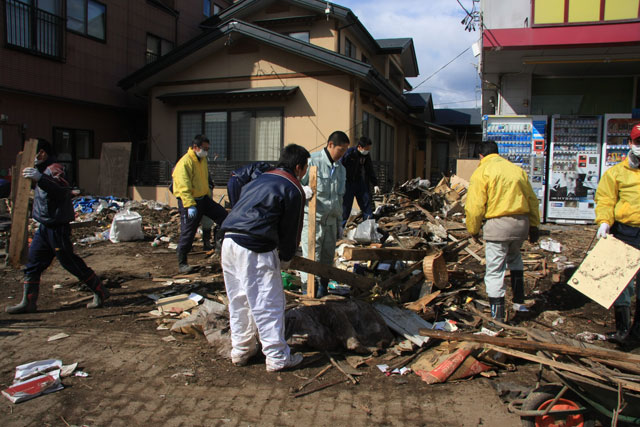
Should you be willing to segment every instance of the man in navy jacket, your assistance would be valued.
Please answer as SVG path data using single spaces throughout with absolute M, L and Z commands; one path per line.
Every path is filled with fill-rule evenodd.
M 73 245 L 70 239 L 70 223 L 74 220 L 75 214 L 71 199 L 71 189 L 65 178 L 63 166 L 55 162 L 51 144 L 43 139 L 39 139 L 35 161 L 35 168 L 25 168 L 22 175 L 35 183 L 35 191 L 32 216 L 40 225 L 34 236 L 29 249 L 28 262 L 24 270 L 24 291 L 22 300 L 18 305 L 7 307 L 6 311 L 11 314 L 35 312 L 39 292 L 40 276 L 56 257 L 64 268 L 75 276 L 92 290 L 94 294 L 93 301 L 87 304 L 87 308 L 97 308 L 102 306 L 105 299 L 109 298 L 109 293 L 93 270 L 87 266 L 81 258 L 74 254 Z
M 221 261 L 229 304 L 231 335 L 232 342 L 231 359 L 236 366 L 244 366 L 258 349 L 256 340 L 258 336 L 266 359 L 266 369 L 271 372 L 294 367 L 302 362 L 302 355 L 298 353 L 292 355 L 284 337 L 284 321 L 285 299 L 280 269 L 286 269 L 300 242 L 304 211 L 305 195 L 299 180 L 306 173 L 309 154 L 303 147 L 291 143 L 283 149 L 277 167 L 245 185 L 238 201 L 223 223 L 221 228 L 225 235 L 222 247 Z
M 252 181 L 265 172 L 273 169 L 273 166 L 267 162 L 255 162 L 250 164 L 242 166 L 232 172 L 227 184 L 227 190 L 230 207 L 233 208 L 239 199 L 241 192 L 243 186 Z
M 346 179 L 345 192 L 343 199 L 342 225 L 344 226 L 350 215 L 354 198 L 355 197 L 363 214 L 363 219 L 370 219 L 373 213 L 372 202 L 370 191 L 370 185 L 374 185 L 374 191 L 377 195 L 380 191 L 370 155 L 372 141 L 367 137 L 361 137 L 358 142 L 357 146 L 349 148 L 345 154 L 341 159 L 341 161 L 346 170 Z

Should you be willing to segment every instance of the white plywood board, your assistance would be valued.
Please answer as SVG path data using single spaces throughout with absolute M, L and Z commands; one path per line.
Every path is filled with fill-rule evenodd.
M 568 284 L 597 303 L 608 309 L 618 297 L 640 268 L 640 251 L 610 235 L 606 238 L 600 239 L 569 280 Z

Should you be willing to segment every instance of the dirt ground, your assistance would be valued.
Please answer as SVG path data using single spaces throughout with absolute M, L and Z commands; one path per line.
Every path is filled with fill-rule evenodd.
M 76 279 L 55 263 L 43 275 L 37 313 L 15 316 L 6 315 L 4 306 L 16 303 L 22 295 L 21 272 L 7 267 L 0 270 L 0 389 L 11 385 L 16 365 L 42 359 L 59 358 L 66 364 L 78 362 L 81 370 L 90 374 L 87 378 L 71 377 L 63 379 L 64 390 L 15 405 L 2 397 L 0 401 L 0 419 L 3 426 L 44 425 L 57 426 L 80 425 L 223 425 L 339 425 L 512 426 L 521 424 L 519 418 L 509 412 L 498 391 L 504 384 L 533 388 L 538 370 L 536 365 L 517 362 L 516 372 L 498 371 L 494 378 L 479 377 L 455 383 L 427 385 L 417 375 L 385 376 L 375 367 L 375 363 L 385 363 L 381 354 L 371 365 L 359 368 L 363 371 L 358 386 L 345 382 L 300 398 L 293 398 L 291 391 L 316 374 L 328 361 L 321 355 L 311 356 L 301 369 L 274 374 L 265 372 L 263 360 L 258 359 L 247 367 L 233 367 L 229 361 L 218 356 L 204 338 L 173 334 L 176 341 L 163 341 L 171 332 L 157 329 L 156 320 L 146 315 L 155 305 L 146 295 L 167 289 L 151 278 L 177 275 L 176 253 L 163 246 L 151 247 L 152 236 L 147 232 L 147 241 L 114 244 L 107 241 L 88 245 L 77 245 L 76 251 L 104 280 L 113 295 L 103 309 L 87 310 L 83 303 L 61 309 L 62 303 L 90 294 L 78 288 Z M 532 313 L 520 324 L 541 327 L 553 325 L 553 330 L 572 336 L 584 331 L 603 333 L 612 327 L 614 315 L 563 284 L 552 284 L 548 277 L 536 281 L 529 276 L 526 280 L 528 294 L 537 301 Z M 550 237 L 564 244 L 563 255 L 578 265 L 595 232 L 595 226 L 543 226 L 543 237 Z M 217 258 L 207 258 L 201 253 L 190 257 L 191 263 L 201 265 L 206 277 L 198 292 L 215 295 L 224 289 Z M 340 380 L 342 374 L 332 369 L 308 389 Z M 61 332 L 68 334 L 69 338 L 48 342 L 46 338 Z M 92 234 L 96 230 L 76 230 L 73 239 Z M 552 271 L 554 254 L 544 253 L 538 248 L 536 252 L 544 254 Z M 526 243 L 525 251 L 535 250 Z

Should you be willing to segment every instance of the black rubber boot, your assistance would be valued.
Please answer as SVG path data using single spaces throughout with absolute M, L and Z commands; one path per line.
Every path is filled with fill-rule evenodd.
M 86 307 L 89 309 L 99 308 L 103 306 L 105 300 L 109 298 L 110 294 L 99 278 L 96 275 L 93 280 L 92 280 L 87 284 L 94 294 L 93 301 L 87 304 Z
M 39 283 L 24 283 L 24 288 L 22 301 L 18 304 L 14 306 L 10 306 L 6 308 L 6 313 L 13 314 L 32 313 L 37 311 L 37 302 L 39 291 Z
M 194 271 L 193 267 L 189 266 L 187 260 L 187 252 L 183 250 L 178 250 L 177 254 L 178 256 L 179 272 L 183 274 L 188 274 L 193 272 Z
M 209 251 L 214 248 L 213 247 L 211 243 L 211 236 L 212 234 L 211 229 L 205 230 L 203 228 L 202 232 L 203 248 L 205 251 Z
M 629 306 L 614 306 L 615 314 L 616 331 L 608 333 L 606 335 L 607 340 L 614 342 L 618 344 L 623 344 L 626 340 L 629 334 L 631 315 Z
M 490 297 L 489 299 L 491 311 L 491 317 L 496 320 L 500 322 L 505 322 L 505 301 L 504 297 L 492 298 Z
M 510 270 L 510 277 L 513 295 L 513 302 L 519 304 L 524 304 L 524 275 L 522 270 Z

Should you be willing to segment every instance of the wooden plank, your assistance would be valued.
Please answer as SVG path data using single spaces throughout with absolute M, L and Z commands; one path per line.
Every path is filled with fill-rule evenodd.
M 424 249 L 412 249 L 390 248 L 369 248 L 347 247 L 344 250 L 343 257 L 347 260 L 403 260 L 416 261 L 421 260 L 431 251 Z
M 15 200 L 12 213 L 12 219 L 8 258 L 9 262 L 13 267 L 18 268 L 26 259 L 27 235 L 29 211 L 29 202 L 31 191 L 32 180 L 23 177 L 22 172 L 26 167 L 33 167 L 38 143 L 36 139 L 28 139 L 24 145 L 24 149 L 20 158 L 20 162 L 17 166 L 16 175 L 11 178 L 17 181 L 16 188 Z
M 99 188 L 99 195 L 104 196 L 111 196 L 125 198 L 127 197 L 127 190 L 131 149 L 131 142 L 110 142 L 102 144 L 99 173 L 100 173 Z
M 415 344 L 420 347 L 424 344 L 428 342 L 429 338 L 426 338 L 419 333 L 424 328 L 431 328 L 432 325 L 410 310 L 402 309 L 398 307 L 393 307 L 382 304 L 374 304 L 374 308 L 383 318 L 387 326 Z
M 538 363 L 562 370 L 578 374 L 582 376 L 605 382 L 611 382 L 633 391 L 640 391 L 640 384 L 619 378 L 615 378 L 611 377 L 607 378 L 599 375 L 585 368 L 583 368 L 578 365 L 560 362 L 544 357 L 538 356 L 523 352 L 494 345 L 486 345 L 485 347 L 499 352 L 526 360 Z
M 444 340 L 476 342 L 510 348 L 534 351 L 550 351 L 555 353 L 579 356 L 582 357 L 594 357 L 634 363 L 640 363 L 640 356 L 623 352 L 611 350 L 590 348 L 583 348 L 569 345 L 552 343 L 528 341 L 509 338 L 492 337 L 484 335 L 479 335 L 459 333 L 451 333 L 437 330 L 427 329 L 420 329 L 420 334 L 430 337 Z
M 405 307 L 410 310 L 419 312 L 425 309 L 427 305 L 431 303 L 434 299 L 440 295 L 441 291 L 440 290 L 424 296 L 417 300 L 407 304 L 405 304 Z
M 640 250 L 628 245 L 612 236 L 599 240 L 583 261 L 567 283 L 572 287 L 599 304 L 608 309 L 640 269 Z
M 294 256 L 291 261 L 290 268 L 296 270 L 305 272 L 309 274 L 313 274 L 330 280 L 332 279 L 358 289 L 366 291 L 370 291 L 377 283 L 377 280 L 356 274 L 305 258 L 297 256 Z M 310 297 L 314 294 L 307 294 Z
M 19 175 L 21 175 L 21 171 L 19 171 L 19 168 L 22 163 L 22 152 L 19 152 L 16 157 L 16 163 L 11 168 L 11 174 L 12 178 L 11 185 L 11 192 L 10 197 L 12 206 L 15 206 L 15 201 L 17 193 L 18 193 L 17 188 L 19 180 Z
M 308 239 L 308 259 L 315 261 L 316 257 L 316 223 L 317 201 L 317 166 L 310 166 L 308 171 L 309 175 L 309 184 L 314 194 L 309 202 L 308 211 L 308 230 L 309 234 Z M 315 274 L 308 274 L 307 281 L 307 295 L 314 299 L 316 295 L 316 291 Z
M 463 248 L 469 255 L 473 257 L 483 265 L 486 263 L 485 259 L 476 254 L 476 253 L 467 247 Z M 448 234 L 449 239 L 450 239 L 454 242 L 458 242 L 461 240 L 457 239 L 454 235 Z
M 380 283 L 380 287 L 384 290 L 388 289 L 404 279 L 418 269 L 422 269 L 423 265 L 422 261 L 417 261 L 409 266 L 409 267 L 384 281 L 384 282 Z

